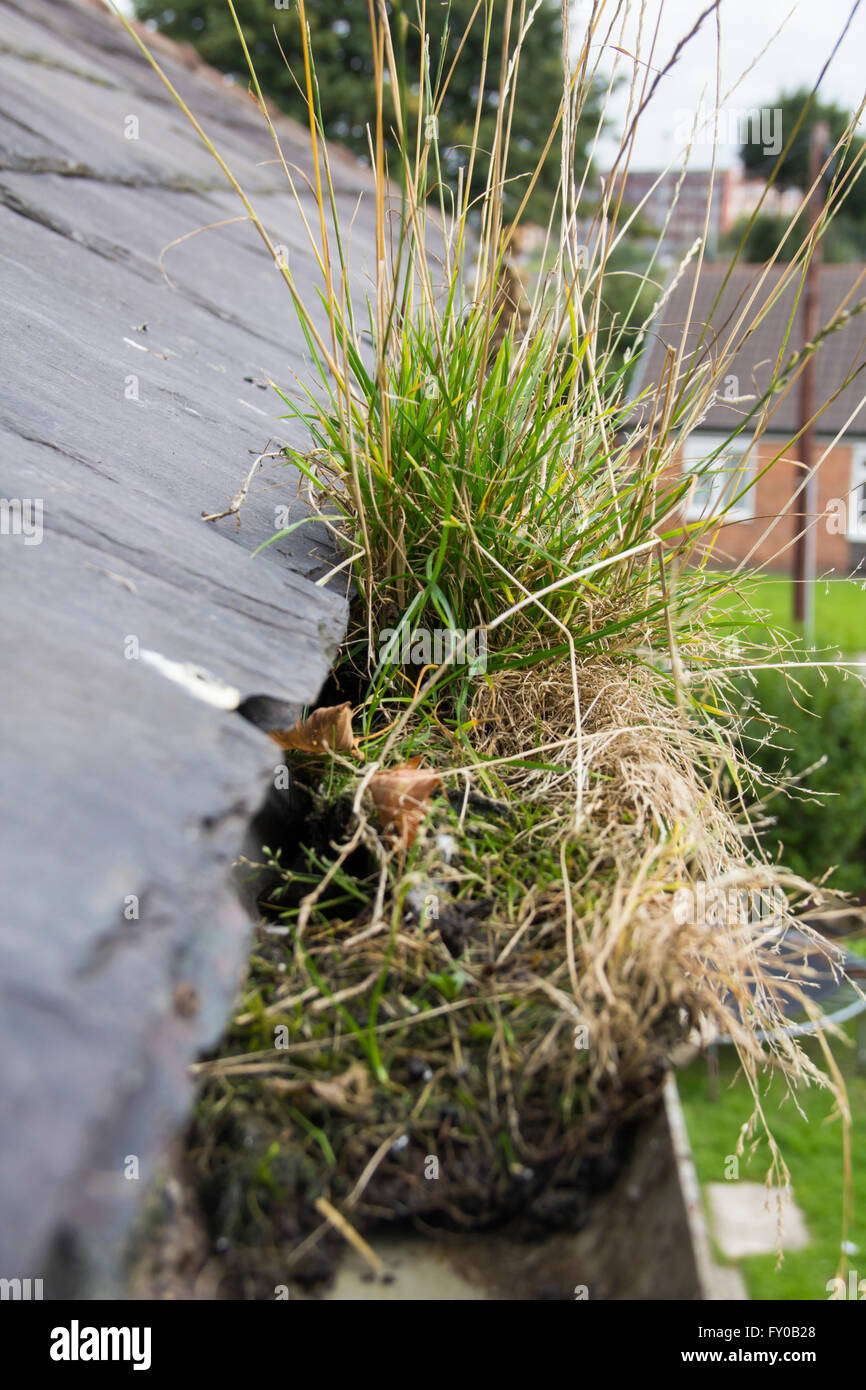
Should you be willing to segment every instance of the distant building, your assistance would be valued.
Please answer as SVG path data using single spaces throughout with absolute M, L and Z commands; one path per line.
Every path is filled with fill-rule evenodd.
M 724 233 L 742 218 L 750 216 L 760 206 L 760 215 L 792 217 L 803 205 L 803 196 L 798 188 L 779 190 L 774 186 L 767 188 L 765 180 L 745 177 L 738 174 L 728 185 L 725 203 L 725 221 L 720 231 Z
M 630 210 L 639 210 L 640 219 L 657 234 L 664 230 L 664 248 L 673 257 L 681 257 L 706 230 L 708 255 L 715 255 L 720 237 L 730 224 L 727 206 L 731 187 L 737 176 L 732 170 L 716 170 L 714 176 L 709 170 L 687 169 L 666 171 L 629 171 L 624 178 L 615 180 L 614 199 L 622 192 L 623 204 Z M 707 223 L 707 201 L 711 204 Z
M 640 209 L 640 220 L 657 234 L 664 230 L 664 250 L 670 259 L 680 258 L 707 231 L 706 255 L 712 259 L 717 253 L 720 239 L 741 218 L 754 212 L 764 195 L 761 212 L 768 215 L 792 215 L 802 203 L 802 195 L 796 189 L 779 192 L 772 186 L 768 191 L 764 180 L 744 177 L 740 169 L 707 170 L 687 169 L 684 175 L 681 170 L 661 171 L 632 171 L 615 183 L 616 197 L 622 189 L 624 205 L 630 210 Z M 709 198 L 710 214 L 707 222 L 707 204 Z
M 766 569 L 791 572 L 790 542 L 799 528 L 800 498 L 792 507 L 792 498 L 804 475 L 797 443 L 784 447 L 799 431 L 799 378 L 771 398 L 768 425 L 757 442 L 749 425 L 731 443 L 726 443 L 768 387 L 784 342 L 783 361 L 803 345 L 803 306 L 801 297 L 789 335 L 789 323 L 798 285 L 797 277 L 785 287 L 733 357 L 716 399 L 698 426 L 681 439 L 673 467 L 697 474 L 685 519 L 711 514 L 748 479 L 757 480 L 726 520 L 716 553 L 719 564 L 747 559 Z M 830 402 L 816 421 L 816 461 L 826 452 L 817 473 L 816 565 L 818 574 L 850 575 L 858 566 L 866 577 L 866 407 L 859 409 L 866 387 L 864 371 L 840 391 L 841 384 L 866 363 L 866 313 L 853 316 L 824 339 L 815 356 L 815 408 Z M 683 360 L 683 372 L 718 359 L 722 339 L 727 337 L 764 271 L 763 266 L 704 264 L 699 280 Z M 693 287 L 693 273 L 686 272 L 655 320 L 632 382 L 638 442 L 642 412 L 638 397 L 663 374 L 666 350 L 680 347 Z M 846 307 L 851 310 L 864 296 L 864 287 L 855 288 L 866 266 L 854 263 L 822 267 L 819 323 L 826 325 L 852 290 Z M 767 272 L 758 303 L 769 300 L 785 268 L 777 266 Z M 745 311 L 750 323 L 755 311 Z

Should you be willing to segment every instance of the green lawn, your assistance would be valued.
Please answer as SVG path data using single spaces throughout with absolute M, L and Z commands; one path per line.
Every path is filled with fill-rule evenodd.
M 834 1104 L 829 1093 L 812 1088 L 797 1093 L 807 1119 L 802 1119 L 778 1081 L 773 1081 L 764 1097 L 765 1112 L 790 1171 L 796 1200 L 803 1212 L 812 1241 L 803 1251 L 786 1253 L 780 1270 L 775 1270 L 776 1255 L 746 1257 L 740 1263 L 751 1299 L 826 1300 L 826 1282 L 835 1275 L 840 1256 L 843 1181 L 841 1120 L 831 1121 Z M 751 1096 L 742 1078 L 734 1079 L 737 1070 L 732 1048 L 720 1048 L 719 1100 L 709 1100 L 706 1061 L 699 1060 L 678 1074 L 678 1083 L 700 1182 L 725 1181 L 725 1159 L 734 1153 L 740 1127 L 751 1112 Z M 836 1042 L 833 1051 L 847 1082 L 853 1122 L 854 1220 L 847 1236 L 860 1250 L 849 1257 L 849 1267 L 866 1278 L 866 1170 L 859 1156 L 866 1148 L 866 1076 L 856 1074 L 854 1051 Z M 763 1182 L 769 1164 L 767 1142 L 761 1139 L 749 1162 L 748 1149 L 740 1161 L 740 1179 Z M 815 1043 L 807 1044 L 819 1057 Z
M 815 644 L 820 647 L 838 647 L 846 654 L 866 652 L 866 578 L 862 581 L 829 579 L 815 582 Z M 744 585 L 742 592 L 748 599 L 749 606 L 767 614 L 770 625 L 791 632 L 795 630 L 793 618 L 793 582 L 786 578 L 762 578 Z M 727 600 L 726 607 L 738 607 L 736 599 Z
M 739 1263 L 753 1299 L 827 1300 L 827 1282 L 837 1272 L 842 1234 L 842 1127 L 839 1119 L 831 1120 L 835 1104 L 830 1095 L 814 1088 L 797 1093 L 806 1118 L 802 1118 L 778 1081 L 771 1083 L 764 1099 L 767 1117 L 790 1171 L 797 1202 L 804 1214 L 812 1240 L 804 1251 L 788 1253 L 777 1271 L 775 1255 L 748 1257 Z M 725 1161 L 735 1150 L 740 1127 L 752 1112 L 751 1096 L 736 1067 L 732 1049 L 722 1047 L 718 1101 L 709 1100 L 706 1061 L 700 1060 L 680 1074 L 679 1084 L 700 1182 L 725 1181 Z M 846 580 L 827 580 L 815 584 L 815 647 L 839 649 L 848 656 L 866 652 L 866 585 Z M 866 1077 L 856 1074 L 854 1050 L 833 1041 L 834 1053 L 847 1082 L 853 1122 L 854 1222 L 847 1236 L 860 1250 L 849 1257 L 849 1268 L 866 1278 L 866 1168 L 859 1156 L 866 1148 Z M 742 606 L 765 612 L 770 626 L 794 632 L 791 579 L 764 578 L 744 586 L 742 592 L 749 602 Z M 760 1140 L 749 1162 L 747 1153 L 740 1161 L 740 1179 L 763 1182 L 770 1161 L 766 1141 Z M 757 641 L 766 640 L 763 623 L 755 621 L 748 635 Z M 733 611 L 742 605 L 734 597 L 723 605 Z M 816 1043 L 807 1044 L 820 1062 Z M 851 943 L 859 951 L 864 944 Z

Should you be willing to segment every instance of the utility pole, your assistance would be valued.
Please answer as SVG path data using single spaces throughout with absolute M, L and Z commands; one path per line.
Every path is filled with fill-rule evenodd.
M 817 478 L 814 472 L 816 451 L 814 426 L 811 422 L 815 407 L 815 353 L 805 360 L 801 376 L 799 416 L 801 461 L 807 480 L 799 496 L 795 516 L 794 577 L 794 621 L 802 625 L 807 641 L 815 642 L 814 603 L 817 500 L 818 495 Z M 808 169 L 808 184 L 812 191 L 809 203 L 810 232 L 815 230 L 824 209 L 826 194 L 825 181 L 819 176 L 830 138 L 827 122 L 819 121 L 811 128 Z M 816 240 L 807 269 L 804 288 L 803 321 L 804 347 L 814 342 L 820 327 L 820 287 L 823 244 Z

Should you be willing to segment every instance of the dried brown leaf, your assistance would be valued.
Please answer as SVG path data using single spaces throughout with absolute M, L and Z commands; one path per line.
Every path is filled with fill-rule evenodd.
M 420 757 L 415 757 L 405 764 L 376 772 L 370 780 L 370 789 L 379 819 L 386 833 L 386 838 L 393 848 L 404 849 L 413 844 L 419 827 L 429 810 L 432 796 L 442 785 L 440 777 L 434 771 L 419 768 Z
M 340 705 L 316 709 L 305 721 L 298 720 L 291 729 L 271 731 L 270 735 L 284 750 L 309 752 L 318 754 L 330 751 L 341 751 L 352 752 L 356 746 L 353 732 L 350 701 Z

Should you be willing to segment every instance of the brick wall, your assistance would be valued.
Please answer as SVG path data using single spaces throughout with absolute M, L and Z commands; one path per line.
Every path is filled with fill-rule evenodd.
M 791 499 L 803 476 L 797 446 L 785 448 L 781 442 L 763 440 L 751 451 L 750 460 L 757 474 L 771 465 L 754 487 L 755 519 L 728 523 L 720 532 L 714 555 L 720 565 L 751 558 L 750 562 L 767 570 L 790 573 L 792 561 L 791 544 L 797 529 Z M 857 562 L 864 547 L 851 545 L 844 531 L 837 535 L 824 518 L 816 529 L 816 566 L 818 574 L 834 571 L 836 576 L 849 575 Z M 830 449 L 817 474 L 819 512 L 823 512 L 832 499 L 847 498 L 851 484 L 851 443 L 841 442 Z M 827 447 L 829 440 L 818 438 L 816 449 L 819 456 Z M 771 462 L 781 450 L 781 457 Z

